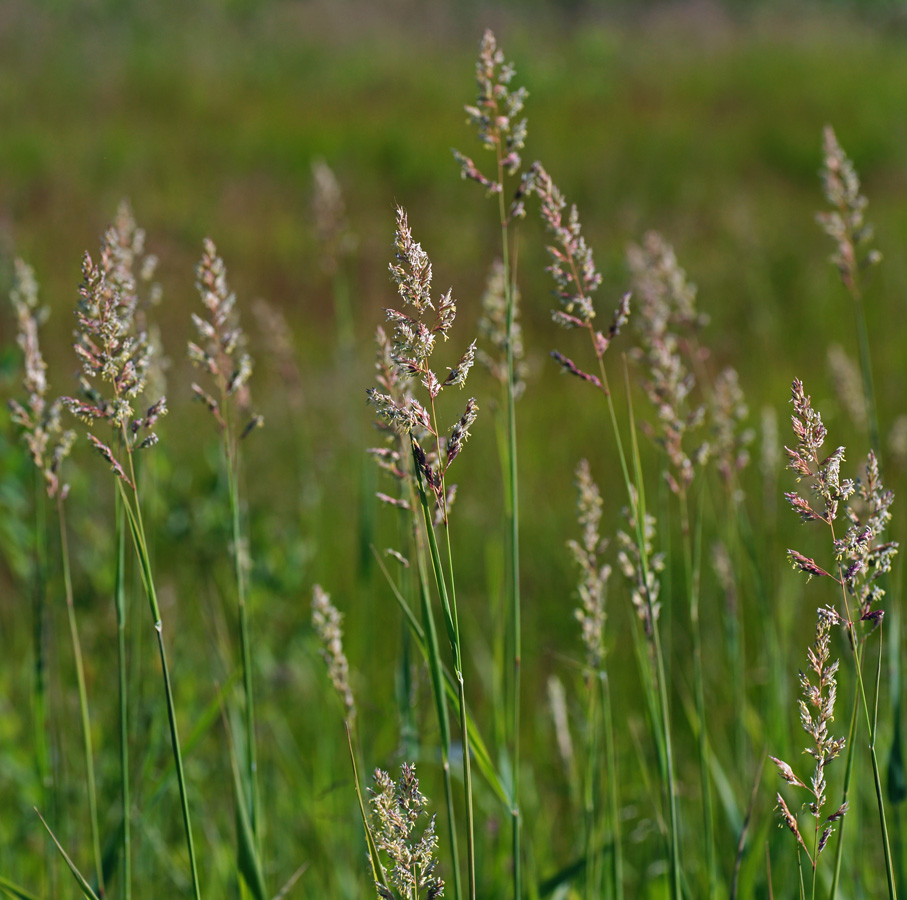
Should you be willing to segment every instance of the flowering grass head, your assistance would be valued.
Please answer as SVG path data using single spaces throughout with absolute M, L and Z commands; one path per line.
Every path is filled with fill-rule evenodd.
M 600 563 L 600 557 L 608 545 L 599 535 L 599 525 L 602 513 L 602 500 L 599 489 L 592 478 L 588 461 L 580 460 L 575 473 L 575 480 L 578 493 L 577 508 L 579 522 L 583 530 L 582 541 L 570 540 L 567 545 L 581 571 L 579 589 L 580 606 L 574 611 L 582 629 L 582 638 L 586 653 L 586 662 L 590 675 L 600 669 L 605 654 L 604 637 L 606 589 L 611 572 L 610 565 Z
M 838 270 L 845 287 L 850 291 L 854 290 L 861 271 L 879 263 L 882 258 L 880 251 L 871 248 L 873 226 L 866 222 L 864 215 L 868 201 L 860 191 L 860 181 L 853 164 L 839 144 L 834 131 L 830 126 L 826 126 L 823 137 L 823 166 L 821 174 L 825 197 L 833 210 L 816 214 L 816 220 L 826 233 L 836 243 L 836 249 L 830 260 Z
M 97 263 L 86 251 L 82 267 L 83 279 L 77 311 L 78 328 L 74 348 L 82 363 L 81 398 L 62 398 L 70 411 L 89 426 L 100 420 L 106 420 L 119 435 L 120 453 L 90 432 L 88 439 L 121 479 L 131 485 L 121 454 L 123 449 L 127 454 L 156 445 L 158 438 L 153 429 L 158 420 L 167 413 L 166 397 L 160 397 L 137 414 L 135 406 L 144 393 L 153 355 L 153 349 L 146 330 L 140 326 L 136 314 L 139 301 L 133 268 L 142 251 L 143 237 L 134 227 L 134 222 L 122 209 L 117 223 L 106 231 Z
M 349 679 L 349 665 L 343 646 L 342 615 L 332 602 L 330 596 L 317 584 L 313 587 L 312 610 L 312 623 L 321 645 L 320 652 L 327 666 L 330 680 L 344 705 L 347 722 L 352 722 L 356 716 L 356 707 Z
M 401 767 L 401 775 L 396 784 L 387 772 L 377 769 L 374 774 L 375 786 L 369 790 L 377 849 L 385 853 L 391 865 L 389 879 L 401 897 L 410 900 L 435 900 L 443 895 L 444 883 L 435 873 L 437 865 L 434 855 L 438 842 L 435 830 L 435 816 L 431 817 L 421 836 L 417 837 L 416 830 L 429 802 L 420 791 L 414 765 L 404 763 Z M 380 897 L 390 900 L 394 900 L 394 894 L 379 883 L 377 889 Z
M 476 398 L 470 398 L 461 417 L 453 426 L 447 439 L 442 438 L 436 423 L 435 400 L 446 387 L 463 387 L 475 361 L 476 345 L 474 340 L 442 381 L 429 363 L 439 336 L 445 341 L 456 317 L 456 304 L 450 289 L 435 302 L 431 296 L 432 269 L 429 257 L 412 236 L 405 211 L 398 207 L 395 240 L 395 261 L 389 264 L 390 273 L 405 307 L 412 307 L 413 313 L 392 309 L 386 309 L 387 320 L 393 325 L 393 336 L 379 352 L 379 385 L 385 389 L 371 388 L 367 390 L 368 402 L 374 406 L 381 420 L 401 435 L 409 435 L 420 474 L 434 493 L 438 506 L 445 508 L 444 478 L 449 467 L 465 445 L 478 412 Z M 416 379 L 428 394 L 428 407 L 422 404 L 399 384 Z M 428 436 L 436 445 L 428 451 L 421 446 Z
M 830 662 L 830 631 L 833 626 L 842 623 L 839 614 L 832 608 L 819 608 L 817 617 L 816 640 L 807 653 L 808 671 L 800 673 L 801 698 L 799 704 L 801 726 L 812 740 L 804 752 L 814 759 L 815 766 L 808 784 L 799 778 L 789 764 L 775 757 L 771 757 L 783 779 L 789 784 L 810 793 L 808 810 L 815 820 L 816 839 L 811 853 L 801 833 L 797 819 L 779 792 L 777 799 L 782 819 L 806 853 L 814 870 L 836 824 L 847 811 L 846 802 L 830 815 L 823 818 L 823 809 L 827 800 L 826 768 L 844 749 L 846 739 L 833 737 L 829 732 L 829 726 L 834 720 L 834 708 L 836 700 L 838 660 Z
M 9 400 L 12 421 L 21 427 L 33 462 L 43 477 L 49 497 L 65 496 L 67 488 L 59 481 L 59 470 L 75 439 L 75 432 L 63 428 L 61 416 L 62 400 L 47 400 L 49 386 L 46 377 L 46 364 L 40 348 L 39 327 L 47 312 L 39 306 L 38 287 L 32 268 L 18 258 L 15 262 L 15 277 L 10 296 L 17 320 L 18 333 L 17 342 L 23 354 L 24 372 L 23 385 L 27 398 L 24 406 L 15 400 Z
M 515 72 L 513 64 L 507 63 L 493 33 L 487 29 L 483 36 L 476 65 L 477 98 L 475 104 L 466 106 L 468 121 L 474 127 L 483 146 L 496 154 L 497 174 L 491 177 L 484 175 L 472 159 L 454 150 L 454 157 L 460 165 L 462 177 L 480 184 L 491 195 L 503 192 L 502 178 L 504 173 L 512 176 L 518 172 L 522 163 L 520 152 L 524 147 L 527 134 L 527 119 L 517 117 L 522 110 L 529 92 L 523 87 L 510 89 Z
M 209 410 L 221 428 L 227 428 L 229 414 L 224 408 L 230 397 L 242 411 L 250 406 L 248 383 L 253 367 L 251 356 L 243 350 L 245 335 L 239 324 L 235 309 L 236 297 L 227 284 L 226 268 L 211 238 L 205 238 L 202 258 L 196 269 L 196 285 L 207 314 L 206 319 L 193 312 L 192 319 L 199 336 L 199 342 L 188 342 L 188 355 L 193 364 L 211 377 L 219 394 L 218 400 L 207 390 L 197 383 L 192 384 L 193 393 Z M 242 438 L 264 422 L 261 416 L 253 413 L 247 420 L 241 433 Z

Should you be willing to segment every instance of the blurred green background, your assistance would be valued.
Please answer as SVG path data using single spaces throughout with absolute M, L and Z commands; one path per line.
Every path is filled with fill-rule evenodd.
M 42 333 L 53 391 L 73 393 L 77 368 L 70 346 L 82 253 L 93 251 L 122 198 L 128 198 L 159 264 L 170 414 L 153 464 L 155 553 L 171 627 L 179 700 L 189 724 L 233 670 L 227 519 L 216 432 L 191 397 L 184 349 L 195 304 L 194 267 L 207 234 L 226 262 L 256 364 L 251 391 L 267 425 L 245 444 L 266 810 L 270 807 L 268 877 L 274 887 L 309 860 L 296 895 L 351 897 L 368 888 L 342 747 L 342 727 L 308 623 L 311 584 L 320 581 L 346 615 L 347 649 L 362 698 L 366 765 L 394 766 L 400 739 L 392 709 L 399 631 L 395 607 L 368 549 L 393 542 L 398 523 L 370 500 L 379 480 L 363 450 L 375 441 L 364 390 L 372 384 L 372 337 L 395 293 L 387 278 L 396 203 L 407 208 L 415 236 L 432 257 L 437 292 L 452 286 L 460 305 L 450 365 L 475 332 L 480 297 L 497 240 L 494 212 L 478 189 L 461 181 L 450 147 L 482 159 L 462 108 L 474 99 L 473 65 L 481 31 L 491 26 L 529 93 L 526 160 L 541 159 L 579 213 L 605 279 L 596 300 L 604 318 L 629 283 L 624 248 L 655 227 L 673 244 L 711 321 L 702 337 L 715 365 L 737 367 L 757 430 L 763 408 L 773 410 L 785 442 L 790 379 L 801 377 L 854 466 L 868 446 L 835 397 L 825 354 L 835 342 L 856 358 L 851 304 L 827 258 L 833 249 L 812 218 L 824 206 L 818 177 L 822 127 L 830 123 L 861 174 L 884 262 L 874 273 L 865 298 L 883 433 L 906 410 L 907 272 L 907 13 L 901 3 L 556 3 L 278 2 L 98 2 L 6 0 L 0 9 L 0 295 L 6 297 L 16 255 L 33 265 L 51 315 Z M 542 229 L 532 215 L 520 229 L 519 269 L 530 376 L 519 410 L 525 608 L 526 740 L 539 751 L 527 789 L 530 810 L 558 809 L 560 786 L 543 686 L 551 673 L 576 680 L 575 576 L 563 543 L 575 534 L 573 471 L 579 457 L 589 456 L 605 497 L 604 532 L 614 532 L 624 495 L 601 411 L 580 383 L 559 378 L 547 351 L 584 352 L 550 324 L 551 294 Z M 28 885 L 40 875 L 44 839 L 31 812 L 38 796 L 30 755 L 31 626 L 27 610 L 32 475 L 4 408 L 0 425 L 0 873 Z M 80 445 L 69 471 L 77 596 L 99 747 L 114 739 L 111 518 L 113 491 L 98 459 Z M 484 636 L 495 618 L 489 600 L 501 578 L 501 491 L 487 375 L 476 371 L 471 385 L 483 412 L 457 468 L 456 555 L 467 629 Z M 758 438 L 745 482 L 783 632 L 792 634 L 789 670 L 792 696 L 818 598 L 788 571 L 783 548 L 810 544 L 777 501 L 793 482 L 783 471 L 763 481 Z M 228 895 L 233 823 L 220 796 L 227 763 L 216 722 L 189 761 L 209 897 Z M 345 344 L 312 220 L 312 163 L 320 158 L 334 170 L 358 247 L 346 272 L 354 334 Z M 51 667 L 57 763 L 70 793 L 57 817 L 61 835 L 78 846 L 80 769 L 62 608 L 56 608 L 51 636 L 61 646 Z M 168 797 L 145 813 L 137 847 L 153 895 L 185 888 L 179 866 L 169 866 L 177 810 Z M 628 726 L 620 741 L 631 772 L 641 712 L 622 608 L 609 620 L 617 667 L 628 670 L 617 703 Z M 251 310 L 258 296 L 281 310 L 289 322 L 299 379 L 289 379 Z M 557 814 L 532 824 L 539 881 L 572 858 Z M 734 771 L 730 749 L 720 745 L 739 806 L 745 809 L 767 723 L 746 715 L 748 770 Z M 168 754 L 166 732 L 149 699 L 137 723 L 144 771 L 158 774 Z M 0 392 L 18 397 L 20 374 L 12 309 L 0 301 Z M 654 826 L 644 788 L 630 775 L 627 826 L 641 847 Z M 476 708 L 490 700 L 490 643 L 476 643 Z M 116 754 L 98 753 L 105 811 L 116 797 Z M 730 733 L 735 717 L 716 667 L 709 698 Z M 133 638 L 136 685 L 151 665 L 150 637 Z M 641 885 L 658 849 L 637 852 L 630 878 Z M 494 803 L 488 796 L 481 811 L 489 848 L 497 846 Z M 884 462 L 895 490 L 903 489 L 904 459 L 893 452 Z M 759 815 L 771 825 L 775 774 L 767 775 Z M 752 684 L 770 681 L 751 646 Z M 722 652 L 717 610 L 704 638 Z M 722 844 L 722 870 L 729 874 L 737 840 Z M 798 719 L 792 702 L 789 722 L 770 725 L 789 739 Z M 500 871 L 486 880 L 489 897 L 507 881 Z M 757 860 L 748 878 L 754 891 L 765 877 Z M 682 658 L 685 638 L 680 625 L 674 651 Z M 894 532 L 905 534 L 896 504 Z M 438 786 L 428 761 L 425 783 Z M 136 622 L 148 616 L 137 597 Z

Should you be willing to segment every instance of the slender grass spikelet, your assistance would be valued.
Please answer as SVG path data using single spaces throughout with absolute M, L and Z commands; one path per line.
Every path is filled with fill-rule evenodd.
M 59 472 L 63 461 L 68 455 L 75 440 L 75 431 L 63 428 L 61 414 L 63 403 L 58 398 L 48 402 L 47 395 L 49 387 L 46 376 L 46 364 L 39 344 L 39 327 L 46 313 L 38 304 L 38 287 L 32 268 L 18 258 L 14 263 L 15 277 L 10 296 L 16 315 L 18 329 L 17 342 L 23 354 L 24 371 L 23 385 L 27 398 L 25 407 L 16 400 L 8 401 L 12 421 L 22 428 L 23 436 L 34 464 L 43 477 L 48 496 L 54 499 L 60 491 L 65 496 L 68 487 L 59 481 Z
M 330 597 L 317 583 L 313 588 L 312 609 L 312 623 L 321 644 L 321 654 L 328 668 L 329 679 L 344 705 L 346 721 L 351 724 L 356 718 L 356 706 L 349 680 L 349 664 L 343 648 L 342 615 L 332 603 Z
M 605 654 L 604 637 L 606 587 L 611 573 L 610 565 L 600 564 L 599 557 L 608 544 L 599 536 L 599 524 L 602 512 L 602 501 L 598 487 L 592 479 L 588 461 L 582 459 L 576 468 L 575 477 L 578 494 L 577 506 L 579 522 L 583 529 L 582 541 L 571 540 L 566 543 L 582 573 L 579 588 L 580 605 L 574 612 L 581 626 L 589 677 L 600 669 Z
M 799 701 L 801 727 L 813 741 L 804 751 L 815 760 L 815 767 L 808 783 L 802 780 L 787 763 L 774 757 L 770 757 L 777 767 L 782 778 L 790 785 L 807 791 L 811 797 L 807 808 L 815 820 L 813 847 L 810 851 L 798 826 L 797 819 L 779 793 L 778 798 L 781 817 L 807 855 L 814 873 L 820 856 L 833 831 L 835 825 L 846 813 L 846 804 L 842 804 L 833 814 L 823 817 L 823 809 L 827 800 L 826 768 L 844 749 L 846 739 L 829 735 L 829 726 L 834 719 L 834 708 L 836 699 L 838 660 L 830 662 L 830 634 L 832 626 L 841 623 L 841 617 L 833 608 L 823 607 L 818 610 L 815 642 L 807 652 L 808 672 L 801 672 L 799 677 L 802 697 Z

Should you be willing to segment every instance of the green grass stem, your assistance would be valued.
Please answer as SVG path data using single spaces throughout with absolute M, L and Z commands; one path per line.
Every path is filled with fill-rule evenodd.
M 196 857 L 192 833 L 190 812 L 170 674 L 163 634 L 163 624 L 154 584 L 152 568 L 141 518 L 141 508 L 136 494 L 134 509 L 131 504 L 122 480 L 118 480 L 118 485 L 140 567 L 143 583 L 149 603 L 156 634 L 162 671 L 173 755 L 179 788 L 183 821 L 189 858 L 194 900 L 201 900 L 201 896 Z M 135 484 L 134 469 L 131 482 Z M 131 453 L 129 459 L 132 465 Z
M 122 826 L 122 883 L 121 894 L 124 900 L 132 900 L 131 819 L 131 785 L 129 763 L 128 720 L 128 682 L 126 644 L 126 600 L 125 579 L 126 557 L 126 526 L 123 499 L 117 490 L 115 504 L 117 556 L 115 578 L 115 604 L 117 624 L 117 645 L 120 745 L 120 795 Z
M 57 507 L 61 546 L 62 564 L 67 615 L 74 660 L 79 701 L 89 811 L 91 839 L 95 870 L 99 892 L 104 895 L 104 878 L 98 820 L 97 795 L 89 709 L 83 659 L 75 612 L 63 492 L 57 492 Z

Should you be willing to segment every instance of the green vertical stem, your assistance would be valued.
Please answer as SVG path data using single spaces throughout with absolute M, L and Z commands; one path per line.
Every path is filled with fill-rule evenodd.
M 467 821 L 467 870 L 470 900 L 476 899 L 475 873 L 475 847 L 471 768 L 462 656 L 455 599 L 449 530 L 446 530 L 449 571 L 451 578 L 451 588 L 448 592 L 444 571 L 434 531 L 431 512 L 420 466 L 416 457 L 416 444 L 413 440 L 413 457 L 420 502 L 433 569 L 453 655 L 454 671 L 457 688 L 463 755 L 463 775 L 464 779 Z M 445 490 L 442 477 L 442 497 Z
M 651 623 L 661 725 L 661 730 L 658 750 L 664 789 L 667 795 L 669 817 L 670 895 L 673 900 L 680 900 L 682 895 L 681 882 L 681 864 L 679 842 L 679 822 L 675 781 L 668 692 L 659 622 L 648 590 L 646 595 Z M 618 439 L 618 446 L 631 503 L 635 508 L 637 543 L 640 550 L 644 582 L 648 585 L 648 562 L 645 550 L 645 517 L 646 511 L 644 485 L 632 404 L 630 400 L 629 378 L 625 359 L 624 371 L 625 387 L 627 391 L 635 481 L 630 481 L 622 446 L 617 429 L 613 403 L 605 376 L 604 365 L 600 358 L 600 369 L 613 425 Z M 636 483 L 636 499 L 629 489 L 632 483 Z
M 32 597 L 33 677 L 33 703 L 35 758 L 41 801 L 52 821 L 56 818 L 50 815 L 54 807 L 54 782 L 51 769 L 47 707 L 47 677 L 45 645 L 46 589 L 47 559 L 45 485 L 42 472 L 35 466 L 34 471 L 35 518 Z M 57 857 L 51 845 L 45 845 L 45 875 L 50 894 L 55 894 L 55 865 Z
M 153 625 L 156 632 L 163 677 L 172 748 L 181 802 L 181 808 L 189 859 L 194 899 L 201 900 L 201 896 L 196 857 L 192 832 L 187 790 L 169 668 L 163 636 L 163 627 L 142 520 L 140 504 L 136 493 L 134 509 L 130 503 L 123 481 L 119 479 L 118 486 L 128 520 L 153 621 Z M 136 484 L 131 452 L 129 459 L 132 484 Z
M 702 646 L 700 624 L 698 568 L 694 560 L 688 501 L 686 489 L 681 487 L 680 498 L 684 561 L 692 642 L 694 687 L 698 722 L 697 737 L 703 810 L 704 840 L 706 852 L 706 863 L 708 882 L 708 898 L 714 898 L 716 890 L 716 865 L 713 823 L 713 810 L 709 769 L 703 670 L 702 665 Z
M 457 900 L 462 900 L 462 884 L 454 806 L 453 787 L 450 763 L 451 747 L 451 734 L 445 694 L 437 632 L 430 604 L 424 561 L 419 550 L 420 594 L 425 631 L 428 648 L 433 691 L 435 698 L 441 736 L 442 767 L 445 790 L 447 819 L 450 838 L 451 864 L 454 875 L 454 895 Z
M 508 583 L 510 591 L 511 667 L 513 680 L 511 700 L 512 753 L 511 757 L 513 886 L 515 900 L 520 900 L 522 894 L 521 877 L 521 823 L 519 797 L 520 793 L 520 717 L 521 683 L 521 605 L 519 559 L 519 509 L 515 399 L 515 379 L 512 335 L 515 315 L 515 299 L 514 280 L 510 268 L 510 251 L 507 219 L 502 189 L 498 196 L 501 227 L 503 280 L 505 286 L 507 389 L 507 470 L 508 484 L 506 494 L 509 502 L 505 509 L 509 537 L 508 556 Z M 499 183 L 503 184 L 504 171 L 500 143 L 497 147 Z
M 616 750 L 614 738 L 610 684 L 607 671 L 603 669 L 599 675 L 602 684 L 604 736 L 610 810 L 612 845 L 612 865 L 611 869 L 612 895 L 615 900 L 623 900 L 623 859 L 620 817 L 619 785 Z
M 839 583 L 841 587 L 849 641 L 853 656 L 861 706 L 863 710 L 869 743 L 868 748 L 870 752 L 884 854 L 889 900 L 895 900 L 897 896 L 884 802 L 880 771 L 875 746 L 876 739 L 875 724 L 870 712 L 862 674 L 862 658 L 865 645 L 858 637 L 851 617 L 846 586 L 844 579 L 843 567 L 839 563 Z M 834 525 L 829 522 L 833 541 L 835 538 Z
M 70 635 L 76 672 L 86 773 L 86 784 L 89 804 L 90 826 L 93 855 L 99 893 L 103 896 L 105 892 L 98 820 L 96 787 L 91 736 L 90 720 L 82 652 L 77 626 L 75 613 L 63 495 L 62 491 L 57 491 L 57 505 L 65 596 Z
M 596 783 L 598 747 L 597 700 L 597 679 L 593 676 L 587 681 L 588 688 L 586 766 L 584 782 L 584 850 L 585 864 L 584 897 L 588 900 L 596 900 L 600 895 L 601 887 L 598 872 L 599 863 L 596 836 L 596 800 L 597 796 Z
M 249 812 L 257 851 L 261 851 L 261 823 L 258 784 L 251 651 L 247 607 L 244 548 L 240 517 L 238 474 L 239 461 L 238 452 L 232 430 L 228 429 L 225 436 L 232 530 L 234 564 L 237 587 L 239 629 L 245 701 L 244 712 L 246 755 L 246 775 L 250 808 Z
M 118 641 L 118 675 L 119 699 L 121 808 L 122 812 L 122 895 L 125 900 L 132 899 L 131 829 L 131 797 L 129 767 L 128 726 L 128 690 L 126 644 L 126 602 L 125 579 L 126 527 L 122 496 L 118 490 L 116 494 L 116 523 L 117 557 L 115 580 L 115 601 Z
M 842 794 L 842 804 L 848 802 L 848 797 L 853 770 L 855 739 L 859 725 L 858 720 L 858 696 L 855 691 L 854 696 L 851 718 L 846 745 L 847 751 Z M 844 816 L 839 822 L 833 874 L 831 888 L 829 894 L 829 900 L 836 900 L 839 880 L 843 857 L 844 833 L 848 817 Z

